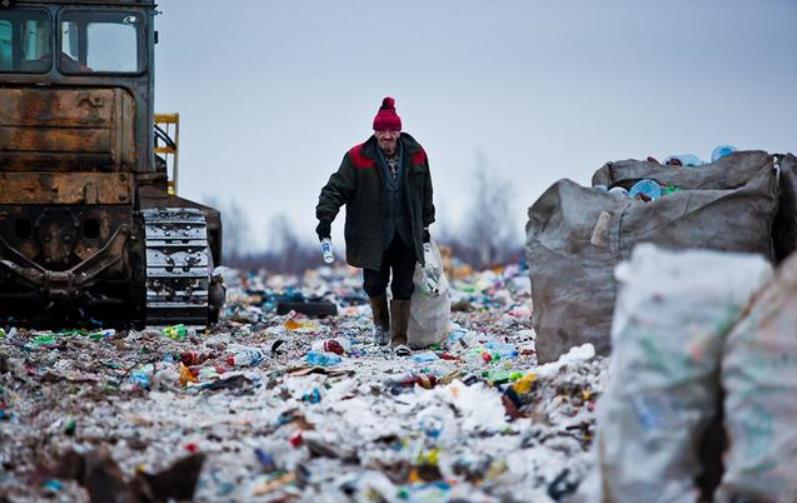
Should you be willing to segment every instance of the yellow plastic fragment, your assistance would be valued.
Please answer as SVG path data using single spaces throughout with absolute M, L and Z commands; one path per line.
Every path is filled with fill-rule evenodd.
M 296 321 L 292 319 L 288 319 L 290 320 L 285 321 L 284 326 L 286 329 L 291 330 L 297 330 L 302 327 L 302 325 Z
M 532 387 L 534 382 L 538 379 L 534 372 L 530 372 L 520 379 L 513 384 L 514 391 L 518 394 L 525 394 L 529 393 Z
M 195 383 L 199 381 L 192 373 L 188 367 L 187 367 L 181 362 L 179 365 L 179 383 L 181 386 L 185 386 L 189 383 Z

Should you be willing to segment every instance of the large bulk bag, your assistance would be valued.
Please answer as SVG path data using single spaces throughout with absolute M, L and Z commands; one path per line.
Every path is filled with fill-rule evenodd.
M 673 170 L 672 177 L 687 169 L 718 174 L 712 183 L 703 183 L 701 177 L 685 172 L 679 180 L 681 190 L 647 203 L 584 187 L 565 179 L 554 184 L 529 209 L 526 249 L 530 272 L 534 310 L 532 322 L 537 334 L 536 349 L 540 362 L 554 361 L 571 347 L 590 342 L 600 354 L 608 354 L 611 347 L 609 335 L 616 290 L 613 269 L 622 260 L 627 259 L 636 243 L 650 242 L 674 250 L 697 248 L 734 252 L 756 253 L 770 260 L 775 258 L 772 236 L 773 225 L 778 209 L 779 173 L 768 153 L 742 151 L 700 168 L 657 167 L 656 171 Z M 654 167 L 637 161 L 625 161 L 600 169 L 594 181 L 605 182 L 638 180 L 635 175 L 648 176 Z M 623 178 L 612 172 L 623 168 Z M 661 184 L 667 184 L 669 179 L 662 175 Z
M 700 493 L 697 477 L 706 466 L 701 464 L 702 442 L 717 411 L 720 365 L 727 334 L 741 317 L 750 298 L 772 275 L 771 264 L 759 255 L 721 253 L 702 250 L 671 252 L 644 243 L 635 249 L 631 259 L 617 267 L 617 276 L 621 284 L 612 327 L 613 353 L 610 368 L 611 380 L 597 405 L 596 468 L 589 480 L 581 489 L 581 501 L 612 503 L 641 502 L 696 503 Z M 715 458 L 707 462 L 713 466 L 719 462 L 719 452 L 714 452 Z
M 724 458 L 725 471 L 716 501 L 723 503 L 736 501 L 775 502 L 797 502 L 797 428 L 794 423 L 797 416 L 797 254 L 794 254 L 781 265 L 774 280 L 757 296 L 744 318 L 728 335 L 723 354 L 721 370 L 721 381 L 725 393 L 724 414 L 729 447 Z

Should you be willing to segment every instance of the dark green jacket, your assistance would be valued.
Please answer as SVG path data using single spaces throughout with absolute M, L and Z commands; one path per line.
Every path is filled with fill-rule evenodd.
M 342 205 L 346 205 L 345 237 L 347 261 L 351 266 L 379 270 L 383 254 L 382 233 L 383 213 L 381 203 L 384 191 L 383 174 L 377 163 L 377 142 L 373 135 L 367 141 L 352 148 L 345 155 L 337 172 L 333 174 L 321 192 L 316 210 L 316 217 L 320 220 L 333 221 Z M 435 212 L 432 197 L 432 185 L 426 153 L 412 136 L 403 132 L 399 140 L 402 144 L 406 195 L 414 247 L 418 261 L 423 265 L 423 229 L 434 222 Z

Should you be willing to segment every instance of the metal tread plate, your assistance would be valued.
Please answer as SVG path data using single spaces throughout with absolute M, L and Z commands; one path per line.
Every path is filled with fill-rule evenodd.
M 204 215 L 200 210 L 189 208 L 159 208 L 141 210 L 145 232 L 146 262 L 146 326 L 158 326 L 180 324 L 207 327 L 209 302 L 208 291 L 210 280 L 210 253 L 207 238 L 207 229 Z

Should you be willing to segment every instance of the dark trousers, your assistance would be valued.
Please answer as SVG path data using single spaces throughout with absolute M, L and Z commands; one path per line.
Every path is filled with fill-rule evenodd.
M 414 290 L 413 277 L 417 259 L 413 249 L 404 244 L 398 233 L 396 233 L 389 247 L 384 251 L 379 271 L 364 268 L 363 274 L 364 278 L 364 289 L 370 297 L 377 297 L 385 294 L 390 277 L 391 269 L 393 277 L 391 287 L 393 298 L 399 300 L 409 300 Z

